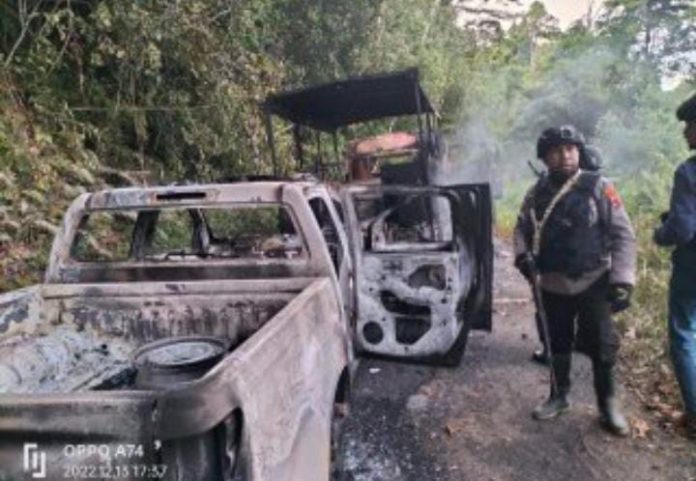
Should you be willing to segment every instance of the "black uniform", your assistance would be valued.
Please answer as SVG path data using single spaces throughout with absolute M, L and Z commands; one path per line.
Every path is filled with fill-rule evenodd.
M 594 358 L 613 364 L 620 343 L 613 324 L 609 299 L 610 285 L 633 285 L 635 281 L 635 236 L 626 212 L 612 184 L 598 173 L 580 171 L 566 194 L 558 199 L 541 229 L 537 243 L 536 262 L 541 275 L 542 298 L 548 319 L 552 352 L 556 354 L 570 354 L 577 334 L 578 348 Z M 543 176 L 528 193 L 523 203 L 515 230 L 515 254 L 520 255 L 534 250 L 535 219 L 540 220 L 563 185 L 552 182 L 548 176 Z
M 540 298 L 540 311 L 546 313 L 551 353 L 551 391 L 548 400 L 534 409 L 533 416 L 538 420 L 554 418 L 569 408 L 571 353 L 576 339 L 592 359 L 595 387 L 601 423 L 613 433 L 624 436 L 630 432 L 627 420 L 621 412 L 615 394 L 615 379 L 613 371 L 619 344 L 611 314 L 628 307 L 632 287 L 635 282 L 635 235 L 620 198 L 613 185 L 597 172 L 582 170 L 583 151 L 587 155 L 584 136 L 571 124 L 544 130 L 537 142 L 537 156 L 551 168 L 527 193 L 519 214 L 514 236 L 515 264 L 532 283 Z M 572 157 L 566 157 L 559 164 L 559 155 L 579 154 L 580 168 L 573 173 L 568 167 Z M 578 148 L 575 153 L 569 150 L 570 146 Z

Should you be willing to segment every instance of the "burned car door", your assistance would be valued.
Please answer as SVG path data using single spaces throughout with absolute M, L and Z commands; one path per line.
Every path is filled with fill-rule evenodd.
M 447 189 L 455 192 L 459 198 L 456 204 L 458 210 L 454 216 L 454 224 L 455 236 L 473 257 L 475 267 L 472 288 L 465 302 L 463 314 L 469 321 L 471 329 L 491 331 L 492 325 L 493 254 L 493 217 L 490 185 L 486 183 L 455 186 Z
M 451 187 L 420 187 L 365 185 L 349 187 L 344 196 L 355 272 L 355 344 L 359 352 L 450 365 L 458 364 L 471 328 L 491 329 L 492 257 L 490 192 L 486 184 L 474 184 Z

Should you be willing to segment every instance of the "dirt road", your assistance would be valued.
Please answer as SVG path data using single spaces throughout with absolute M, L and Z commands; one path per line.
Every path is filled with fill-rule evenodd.
M 602 431 L 596 420 L 589 360 L 579 355 L 574 358 L 572 398 L 574 402 L 573 410 L 558 420 L 540 423 L 531 419 L 530 412 L 547 394 L 547 372 L 529 360 L 532 351 L 537 345 L 528 290 L 524 281 L 514 270 L 505 247 L 498 247 L 496 258 L 496 301 L 493 334 L 472 334 L 461 366 L 456 369 L 439 369 L 371 360 L 363 361 L 359 369 L 347 431 L 347 461 L 354 481 L 511 481 L 515 480 L 546 481 L 696 481 L 696 445 L 654 429 L 646 438 L 618 439 Z M 642 412 L 629 392 L 622 392 L 629 418 L 649 419 L 649 414 Z

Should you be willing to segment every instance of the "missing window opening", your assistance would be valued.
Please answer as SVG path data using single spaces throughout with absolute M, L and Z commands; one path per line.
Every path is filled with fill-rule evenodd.
M 390 312 L 396 314 L 423 316 L 430 316 L 431 311 L 429 306 L 426 306 L 413 304 L 403 301 L 397 297 L 390 291 L 380 291 L 380 300 L 385 308 Z

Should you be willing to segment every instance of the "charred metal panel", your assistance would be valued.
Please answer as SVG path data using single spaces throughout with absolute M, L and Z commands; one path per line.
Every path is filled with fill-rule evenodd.
M 405 358 L 429 358 L 447 355 L 471 327 L 490 328 L 490 292 L 492 252 L 490 248 L 491 208 L 486 186 L 429 187 L 362 185 L 346 189 L 344 196 L 349 222 L 356 276 L 356 344 L 365 352 Z
M 131 390 L 27 395 L 0 395 L 0 474 L 11 479 L 24 477 L 22 462 L 22 443 L 36 442 L 47 455 L 50 479 L 60 479 L 64 468 L 69 465 L 60 449 L 67 443 L 93 443 L 113 446 L 119 443 L 141 443 L 145 448 L 143 464 L 167 457 L 156 453 L 157 449 L 166 449 L 167 441 L 200 435 L 221 426 L 237 409 L 244 415 L 244 430 L 241 439 L 244 466 L 250 479 L 265 481 L 308 479 L 328 480 L 330 423 L 335 393 L 341 374 L 350 361 L 346 326 L 331 282 L 326 278 L 313 282 L 297 295 L 245 342 L 230 353 L 203 378 L 169 390 L 140 392 Z M 65 301 L 77 286 L 55 286 L 52 302 Z M 84 296 L 95 300 L 105 293 L 92 287 Z M 284 292 L 283 283 L 266 282 L 269 292 L 275 287 Z M 171 471 L 164 480 L 181 480 Z M 134 474 L 119 478 L 128 481 L 138 479 Z M 190 286 L 181 285 L 171 291 L 176 293 Z M 85 461 L 99 464 L 98 456 Z M 64 325 L 72 326 L 74 322 L 66 320 Z M 220 294 L 214 291 L 210 299 Z M 125 290 L 138 288 L 131 285 Z
M 468 318 L 472 329 L 491 330 L 492 326 L 493 268 L 493 216 L 490 185 L 486 184 L 469 184 L 459 186 L 449 187 L 458 194 L 459 199 L 457 203 L 454 228 L 462 243 L 471 254 L 474 265 L 474 284 L 471 298 L 467 304 L 465 314 Z
M 128 357 L 133 347 L 121 341 L 108 339 L 97 335 L 93 332 L 79 332 L 72 326 L 58 326 L 51 330 L 50 335 L 44 334 L 31 337 L 19 335 L 0 341 L 0 393 L 23 393 L 68 392 L 86 389 L 102 383 L 104 379 L 115 376 L 128 369 L 130 365 Z
M 255 183 L 215 184 L 163 187 L 117 189 L 82 195 L 74 201 L 66 213 L 60 231 L 54 240 L 45 277 L 46 283 L 158 281 L 168 279 L 182 280 L 220 278 L 224 279 L 235 278 L 299 277 L 332 276 L 331 261 L 325 257 L 324 241 L 308 206 L 304 190 L 317 185 L 313 183 L 301 182 L 253 182 Z M 140 262 L 108 263 L 79 263 L 70 258 L 70 249 L 81 221 L 86 214 L 94 210 L 107 209 L 146 209 L 180 207 L 192 208 L 219 207 L 235 204 L 260 204 L 265 203 L 283 203 L 295 217 L 300 235 L 304 238 L 309 258 L 302 261 L 289 262 L 285 260 L 228 259 L 223 261 L 216 259 L 183 260 L 175 266 Z M 205 198 L 190 195 L 196 193 L 205 193 Z
M 279 286 L 276 292 L 262 292 L 248 290 L 255 285 L 260 291 L 262 284 L 252 282 L 250 286 L 236 281 L 189 283 L 157 283 L 93 286 L 49 286 L 44 288 L 40 304 L 44 308 L 35 311 L 9 334 L 0 335 L 0 392 L 27 393 L 79 391 L 110 383 L 112 378 L 126 376 L 131 369 L 130 356 L 135 348 L 151 340 L 182 335 L 210 335 L 225 338 L 235 347 L 251 336 L 293 299 L 310 280 L 295 279 Z M 20 296 L 13 312 L 23 312 L 25 298 Z
M 462 292 L 469 292 L 471 275 L 462 275 L 471 265 L 464 253 L 447 253 L 415 252 L 410 254 L 379 254 L 363 253 L 357 281 L 358 291 L 359 313 L 356 336 L 360 347 L 365 351 L 388 355 L 418 357 L 444 354 L 456 339 L 463 326 L 462 320 L 458 318 L 457 309 Z M 432 280 L 425 281 L 421 279 L 428 268 L 437 271 Z M 444 273 L 442 280 L 436 277 Z
M 115 300 L 94 298 L 86 300 L 80 298 L 64 302 L 61 314 L 64 322 L 74 325 L 76 329 L 96 331 L 105 336 L 111 336 L 141 343 L 165 337 L 191 335 L 195 334 L 216 336 L 228 339 L 236 345 L 244 339 L 248 338 L 285 306 L 291 297 L 286 294 L 271 297 L 259 295 L 255 298 L 240 298 L 229 292 L 227 296 L 213 297 L 200 295 L 144 296 L 140 298 L 119 298 Z
M 233 265 L 229 262 L 219 261 L 215 262 L 209 261 L 204 263 L 187 261 L 171 265 L 154 266 L 146 263 L 121 263 L 117 265 L 109 263 L 102 265 L 82 265 L 63 269 L 60 274 L 62 282 L 71 283 L 97 283 L 120 282 L 124 283 L 178 281 L 217 279 L 235 279 L 282 278 L 293 277 L 296 272 L 299 276 L 306 272 L 306 263 L 289 261 L 283 262 L 260 260 L 256 260 L 246 265 Z
M 42 299 L 40 286 L 32 286 L 27 288 L 6 293 L 0 295 L 0 338 L 11 335 L 15 332 L 24 330 L 34 326 L 39 321 Z

